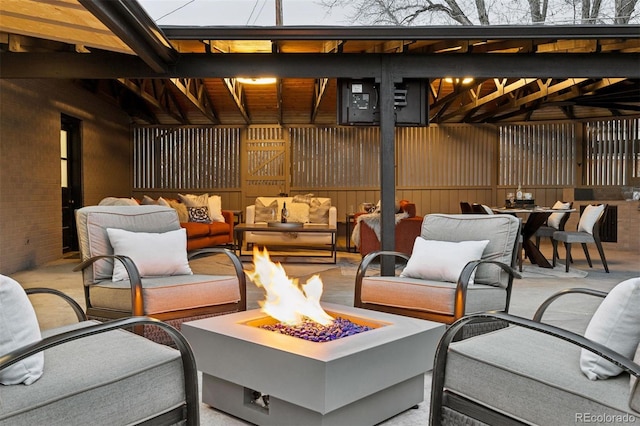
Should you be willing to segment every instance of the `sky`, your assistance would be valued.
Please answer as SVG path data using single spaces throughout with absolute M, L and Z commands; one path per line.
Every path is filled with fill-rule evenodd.
M 195 26 L 218 25 L 246 25 L 269 26 L 275 25 L 275 0 L 137 0 L 158 25 L 184 25 Z M 344 10 L 335 10 L 329 13 L 325 7 L 321 6 L 314 0 L 282 0 L 283 18 L 283 25 L 349 25 L 346 19 Z

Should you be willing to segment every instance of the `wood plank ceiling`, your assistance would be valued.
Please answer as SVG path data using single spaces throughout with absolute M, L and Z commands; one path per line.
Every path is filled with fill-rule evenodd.
M 240 83 L 234 76 L 195 78 L 187 74 L 168 78 L 152 78 L 129 75 L 124 73 L 112 79 L 81 78 L 77 81 L 90 91 L 115 101 L 139 124 L 195 125 L 298 124 L 336 125 L 337 86 L 335 78 L 310 78 L 284 77 L 269 85 L 252 85 Z M 421 55 L 485 55 L 517 54 L 525 57 L 534 54 L 587 54 L 592 55 L 629 54 L 636 58 L 640 50 L 640 35 L 621 38 L 572 36 L 550 38 L 530 37 L 481 38 L 455 37 L 443 32 L 443 38 L 411 37 L 406 27 L 362 33 L 377 36 L 367 40 L 360 35 L 349 39 L 339 38 L 346 30 L 336 29 L 334 37 L 319 38 L 303 28 L 290 39 L 274 39 L 267 29 L 253 40 L 241 30 L 220 32 L 224 37 L 208 38 L 193 30 L 188 36 L 178 28 L 161 28 L 148 25 L 142 30 L 157 38 L 161 54 L 175 55 L 177 62 L 184 55 L 220 58 L 224 55 L 251 54 L 259 63 L 260 55 L 279 54 L 363 55 L 372 54 Z M 629 75 L 577 77 L 552 78 L 544 75 L 524 78 L 482 77 L 467 83 L 446 80 L 445 75 L 431 76 L 428 87 L 429 118 L 431 123 L 484 123 L 586 119 L 640 115 L 640 81 L 637 70 L 629 70 Z M 97 2 L 90 0 L 3 0 L 0 4 L 0 55 L 12 54 L 70 52 L 89 55 L 106 51 L 139 56 L 148 63 L 148 49 L 141 48 L 135 35 L 127 38 L 130 28 L 120 29 L 104 23 L 105 19 L 96 12 Z M 3 67 L 0 62 L 0 76 L 6 78 Z M 29 76 L 38 75 L 32 69 Z

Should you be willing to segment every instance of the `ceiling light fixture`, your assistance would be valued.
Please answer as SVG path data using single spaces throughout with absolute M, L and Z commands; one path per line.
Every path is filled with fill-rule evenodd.
M 239 77 L 235 79 L 242 84 L 261 85 L 273 84 L 277 82 L 275 77 L 267 77 L 253 78 Z
M 471 77 L 465 77 L 461 79 L 459 78 L 454 78 L 446 77 L 448 78 L 444 78 L 444 81 L 451 84 L 457 84 L 462 83 L 463 85 L 467 85 L 473 82 L 475 80 Z

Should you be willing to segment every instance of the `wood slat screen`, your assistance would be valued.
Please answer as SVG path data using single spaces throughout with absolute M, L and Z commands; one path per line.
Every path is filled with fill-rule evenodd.
M 133 189 L 185 189 L 240 188 L 240 128 L 186 127 L 182 128 L 150 127 L 138 127 L 133 129 Z
M 478 187 L 491 185 L 491 178 L 496 156 L 496 132 L 494 127 L 474 126 L 435 126 L 416 128 L 396 128 L 397 187 L 454 187 L 467 186 Z
M 499 140 L 500 152 L 498 185 L 514 187 L 520 185 L 527 187 L 548 185 L 552 186 L 574 186 L 575 177 L 576 133 L 574 123 L 548 123 L 544 124 L 507 125 L 499 127 Z
M 379 129 L 370 127 L 332 127 L 320 128 L 310 127 L 290 128 L 291 152 L 291 173 L 292 189 L 301 188 L 320 188 L 379 187 L 380 177 L 380 156 Z
M 620 119 L 590 122 L 585 124 L 586 142 L 584 157 L 584 185 L 595 186 L 604 186 L 625 185 L 629 183 L 630 179 L 640 177 L 640 118 L 638 119 Z

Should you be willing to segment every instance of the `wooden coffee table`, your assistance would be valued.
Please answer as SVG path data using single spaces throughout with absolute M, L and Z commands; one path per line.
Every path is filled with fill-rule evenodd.
M 288 226 L 270 226 L 266 224 L 249 224 L 243 223 L 234 227 L 234 244 L 237 254 L 242 258 L 243 254 L 242 250 L 243 246 L 243 241 L 245 232 L 262 232 L 285 233 L 306 233 L 331 234 L 331 244 L 326 246 L 316 245 L 308 245 L 294 246 L 278 245 L 284 248 L 293 247 L 303 247 L 312 250 L 320 250 L 325 249 L 330 251 L 330 255 L 319 255 L 297 254 L 292 252 L 286 256 L 287 259 L 292 258 L 323 258 L 332 259 L 332 263 L 335 264 L 337 259 L 336 246 L 336 240 L 337 228 L 326 225 L 296 226 L 292 225 Z M 243 255 L 248 255 L 248 252 Z

